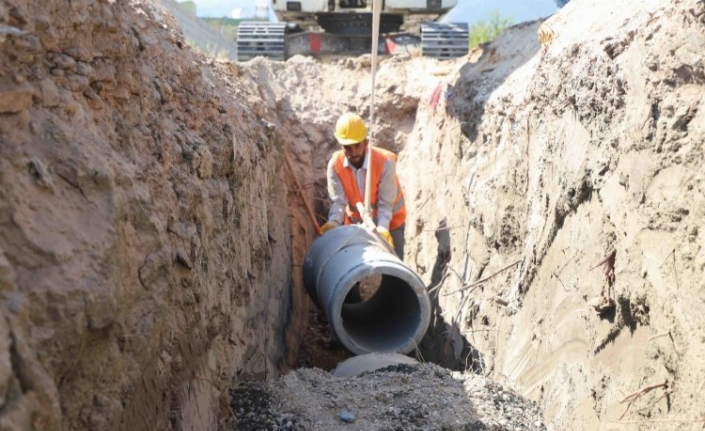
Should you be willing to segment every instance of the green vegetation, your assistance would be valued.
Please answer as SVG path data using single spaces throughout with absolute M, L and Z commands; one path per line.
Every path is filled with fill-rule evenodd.
M 222 17 L 224 18 L 200 18 L 211 27 L 215 29 L 231 40 L 235 41 L 237 38 L 237 30 L 241 22 L 250 21 L 254 21 L 254 19 L 235 19 Z M 216 44 L 210 44 L 205 45 L 196 43 L 193 39 L 186 38 L 186 43 L 194 49 L 200 52 L 205 56 L 216 59 L 224 59 L 228 58 L 228 54 L 227 50 L 220 47 Z
M 513 24 L 513 20 L 511 18 L 501 17 L 499 13 L 495 11 L 490 13 L 489 22 L 480 21 L 473 25 L 469 29 L 469 44 L 471 50 L 482 44 L 491 41 L 501 34 L 504 29 Z
M 211 44 L 203 45 L 199 45 L 192 39 L 186 37 L 185 41 L 191 48 L 199 52 L 205 56 L 210 58 L 223 60 L 224 59 L 228 59 L 228 54 L 227 50 L 221 48 L 220 51 L 216 45 Z
M 215 29 L 230 39 L 235 41 L 237 33 L 237 29 L 241 20 L 230 18 L 223 17 L 221 18 L 200 18 L 204 21 L 211 27 Z
M 194 15 L 196 15 L 197 7 L 194 1 L 184 1 L 180 3 L 181 7 L 187 10 L 193 14 Z
M 234 41 L 236 39 L 237 31 L 239 24 L 243 21 L 249 21 L 249 19 L 236 19 L 224 17 L 219 18 L 200 18 L 204 21 L 210 26 L 214 28 Z
M 242 22 L 253 21 L 259 21 L 253 18 L 236 19 L 224 17 L 220 18 L 200 18 L 204 21 L 210 26 L 226 36 L 227 37 L 233 40 L 237 39 L 237 35 L 238 27 Z
M 200 19 L 219 32 L 232 40 L 236 40 L 237 30 L 241 22 L 250 21 L 256 21 L 256 18 L 249 18 L 237 19 L 225 17 L 218 18 L 202 17 Z M 197 13 L 197 4 L 190 0 L 179 2 L 180 6 L 190 12 L 195 16 Z

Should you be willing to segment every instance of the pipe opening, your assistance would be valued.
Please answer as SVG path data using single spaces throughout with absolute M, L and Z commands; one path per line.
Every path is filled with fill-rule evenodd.
M 361 301 L 343 303 L 340 314 L 343 328 L 350 341 L 364 351 L 374 352 L 387 351 L 390 346 L 397 346 L 404 345 L 415 338 L 418 327 L 422 324 L 421 315 L 421 309 L 418 297 L 413 288 L 400 278 L 387 274 L 362 280 L 352 287 L 346 297 L 346 302 L 355 294 L 354 289 L 362 291 L 356 295 L 363 297 Z M 371 281 L 374 286 L 374 290 L 369 288 Z

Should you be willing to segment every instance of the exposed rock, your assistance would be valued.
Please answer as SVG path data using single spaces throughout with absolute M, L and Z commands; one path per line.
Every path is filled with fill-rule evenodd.
M 20 86 L 14 85 L 10 86 L 6 85 L 0 85 L 0 114 L 17 113 L 29 109 L 32 104 L 33 89 L 29 85 L 25 84 Z
M 60 95 L 58 87 L 55 84 L 52 79 L 46 78 L 39 82 L 39 86 L 40 90 L 39 93 L 41 96 L 41 100 L 44 107 L 54 107 L 58 105 L 60 101 Z

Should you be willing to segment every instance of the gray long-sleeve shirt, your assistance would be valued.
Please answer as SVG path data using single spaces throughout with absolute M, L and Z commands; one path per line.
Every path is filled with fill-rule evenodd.
M 392 210 L 395 198 L 398 194 L 396 179 L 396 165 L 393 161 L 389 160 L 385 163 L 378 187 L 377 212 L 377 216 L 375 221 L 376 225 L 388 229 L 392 216 Z M 332 202 L 327 219 L 340 225 L 343 224 L 345 215 L 345 208 L 349 203 L 343 187 L 342 183 L 335 170 L 333 159 L 332 157 L 327 166 L 327 178 L 328 192 Z M 366 157 L 361 168 L 357 169 L 349 163 L 348 159 L 344 157 L 343 164 L 344 169 L 351 169 L 355 177 L 360 194 L 364 197 L 366 176 L 370 158 Z

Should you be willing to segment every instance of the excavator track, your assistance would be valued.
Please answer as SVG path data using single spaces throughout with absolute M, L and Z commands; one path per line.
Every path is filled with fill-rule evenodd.
M 317 56 L 341 54 L 348 55 L 359 55 L 369 51 L 372 36 L 366 35 L 300 32 L 286 28 L 286 23 L 254 22 L 240 23 L 237 36 L 237 61 L 246 61 L 258 56 L 266 57 L 275 60 L 283 61 L 295 55 L 313 55 Z M 441 59 L 449 59 L 463 56 L 468 53 L 468 24 L 421 23 L 421 55 Z M 408 45 L 408 39 L 419 38 L 409 34 L 383 35 L 380 43 L 390 55 L 399 50 L 400 41 L 407 41 L 401 45 Z
M 467 54 L 469 49 L 469 29 L 467 23 L 433 23 L 427 22 L 421 24 L 421 47 L 423 56 L 441 59 L 447 59 L 461 57 Z
M 238 28 L 237 39 L 237 57 L 238 61 L 245 61 L 253 58 L 259 56 L 267 57 L 274 60 L 284 60 L 285 52 L 285 44 L 286 24 L 282 23 L 256 22 L 251 23 L 241 23 Z

